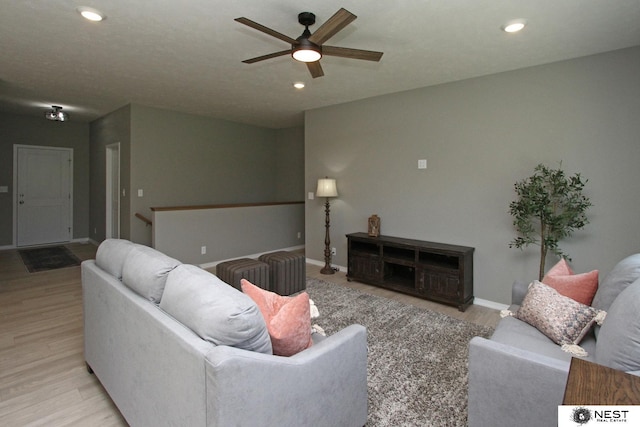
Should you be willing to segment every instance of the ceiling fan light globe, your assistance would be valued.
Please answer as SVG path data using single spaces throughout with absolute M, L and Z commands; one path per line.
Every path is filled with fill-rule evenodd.
M 296 60 L 302 62 L 314 62 L 320 60 L 322 56 L 320 52 L 310 49 L 300 49 L 292 51 L 292 57 Z

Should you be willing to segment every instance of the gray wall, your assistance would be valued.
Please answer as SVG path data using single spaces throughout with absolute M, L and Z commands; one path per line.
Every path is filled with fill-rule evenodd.
M 89 237 L 88 219 L 89 215 L 89 125 L 85 123 L 79 123 L 71 121 L 63 123 L 49 121 L 43 118 L 3 113 L 0 117 L 0 186 L 8 186 L 9 193 L 0 193 L 0 246 L 13 246 L 13 240 L 13 184 L 14 171 L 13 166 L 13 144 L 72 148 L 74 161 L 73 177 L 73 239 L 83 239 Z
M 304 203 L 291 202 L 287 204 L 240 206 L 221 208 L 181 210 L 157 210 L 153 212 L 153 247 L 185 263 L 209 266 L 225 260 L 242 257 L 258 258 L 261 254 L 274 251 L 299 247 L 303 245 L 302 232 L 304 228 Z M 200 253 L 203 246 L 206 254 Z M 297 233 L 301 234 L 299 239 Z
M 133 215 L 137 212 L 151 219 L 151 207 L 203 205 L 230 203 L 287 201 L 302 200 L 304 190 L 303 179 L 304 149 L 302 129 L 275 130 L 137 105 L 131 105 L 92 123 L 93 159 L 97 162 L 92 169 L 92 181 L 102 186 L 92 204 L 91 220 L 93 229 L 102 230 L 96 241 L 104 239 L 104 219 L 105 203 L 103 183 L 105 179 L 105 145 L 120 141 L 130 151 L 121 155 L 130 162 L 121 169 L 131 173 L 125 181 L 127 205 L 123 204 L 122 237 L 144 244 L 151 244 L 151 229 Z M 138 197 L 138 189 L 143 190 L 143 197 Z M 283 155 L 283 148 L 290 154 Z
M 130 157 L 131 147 L 130 124 L 131 106 L 125 106 L 91 123 L 90 132 L 91 138 L 91 197 L 90 226 L 91 238 L 97 242 L 104 240 L 106 232 L 106 146 L 120 142 L 120 173 L 121 195 L 120 232 L 121 238 L 130 238 L 130 202 L 131 198 L 130 185 Z M 124 196 L 121 189 L 125 190 Z
M 347 266 L 346 233 L 366 230 L 367 218 L 374 213 L 380 215 L 382 234 L 464 245 L 475 247 L 475 294 L 477 298 L 502 303 L 510 302 L 510 286 L 514 279 L 532 280 L 537 277 L 539 247 L 533 246 L 523 251 L 508 248 L 508 243 L 515 235 L 507 205 L 514 199 L 513 183 L 531 175 L 536 164 L 542 162 L 555 167 L 560 161 L 568 173 L 580 172 L 589 181 L 585 191 L 595 205 L 589 211 L 591 224 L 560 245 L 572 256 L 574 269 L 579 273 L 599 269 L 602 277 L 624 256 L 640 251 L 638 219 L 640 167 L 640 47 L 400 93 L 309 111 L 305 114 L 305 191 L 315 191 L 317 179 L 326 175 L 337 178 L 339 197 L 332 201 L 331 220 L 332 244 L 339 252 L 333 263 Z M 306 203 L 306 251 L 311 259 L 322 260 L 324 244 L 324 200 L 316 199 Z M 417 169 L 418 159 L 428 159 L 428 170 Z
M 305 166 L 304 161 L 304 127 L 297 127 L 293 128 L 281 129 L 276 131 L 276 142 L 274 150 L 275 154 L 275 163 L 274 167 L 276 175 L 276 189 L 275 200 L 280 201 L 300 201 L 304 199 L 304 170 Z

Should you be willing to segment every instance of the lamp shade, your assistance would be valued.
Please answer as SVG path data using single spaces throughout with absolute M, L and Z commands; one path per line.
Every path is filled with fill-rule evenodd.
M 336 183 L 336 179 L 323 178 L 325 179 L 319 179 L 316 194 L 317 197 L 336 197 L 338 196 Z

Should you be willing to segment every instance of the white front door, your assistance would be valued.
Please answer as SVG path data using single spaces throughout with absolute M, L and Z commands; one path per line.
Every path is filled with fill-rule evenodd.
M 25 146 L 15 145 L 14 149 L 16 188 L 15 208 L 16 216 L 16 246 L 25 246 L 64 242 L 70 241 L 72 237 L 72 184 L 73 150 L 66 148 Z

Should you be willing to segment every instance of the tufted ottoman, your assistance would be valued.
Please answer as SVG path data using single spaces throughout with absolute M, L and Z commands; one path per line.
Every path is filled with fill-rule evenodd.
M 270 275 L 271 290 L 281 295 L 289 295 L 306 289 L 306 262 L 304 254 L 285 251 L 278 251 L 261 255 L 259 260 L 269 265 Z
M 241 291 L 240 280 L 244 278 L 253 284 L 267 290 L 273 290 L 270 288 L 269 265 L 261 261 L 248 258 L 242 258 L 219 263 L 216 267 L 216 275 L 223 281 Z

